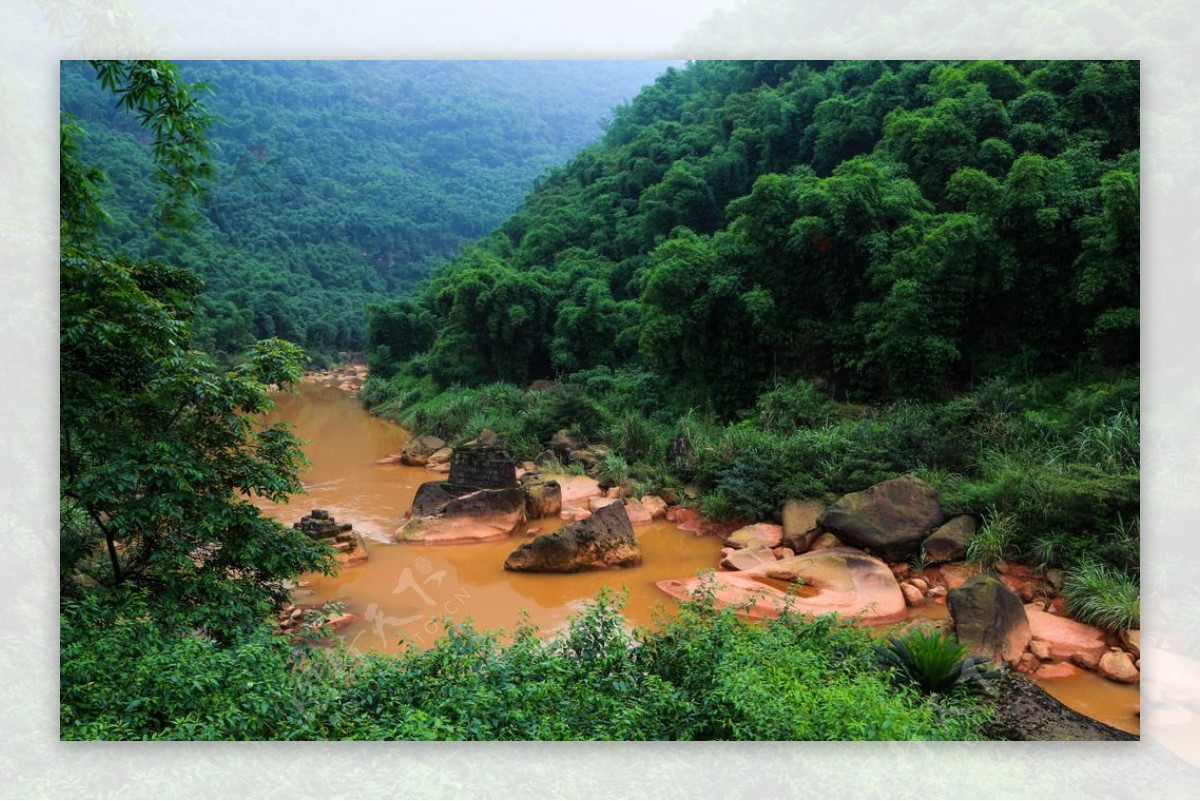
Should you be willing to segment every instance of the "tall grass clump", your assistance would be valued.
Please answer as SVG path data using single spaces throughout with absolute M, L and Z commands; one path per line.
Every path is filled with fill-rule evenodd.
M 1140 624 L 1140 583 L 1134 575 L 1093 559 L 1087 559 L 1066 573 L 1063 588 L 1067 610 L 1075 619 L 1113 633 L 1132 628 L 1137 629 Z
M 990 507 L 984 515 L 982 524 L 968 543 L 966 551 L 966 560 L 979 564 L 982 569 L 989 571 L 995 570 L 997 564 L 1013 555 L 1013 544 L 1017 530 L 1015 519 L 1009 514 L 997 511 L 994 507 Z

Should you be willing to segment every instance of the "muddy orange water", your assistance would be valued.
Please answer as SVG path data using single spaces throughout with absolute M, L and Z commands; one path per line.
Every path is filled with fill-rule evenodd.
M 365 539 L 370 560 L 359 566 L 342 569 L 337 577 L 306 575 L 292 597 L 302 604 L 337 602 L 360 619 L 340 632 L 347 643 L 359 650 L 397 651 L 402 640 L 425 646 L 437 637 L 440 618 L 471 619 L 478 628 L 514 630 L 523 613 L 546 634 L 557 630 L 604 587 L 628 594 L 623 614 L 632 625 L 652 625 L 657 610 L 673 610 L 677 604 L 654 586 L 658 580 L 688 576 L 717 564 L 721 542 L 680 530 L 670 523 L 656 523 L 635 529 L 643 557 L 643 566 L 631 569 L 560 575 L 517 573 L 502 570 L 503 561 L 527 537 L 515 537 L 496 542 L 459 545 L 390 544 L 390 536 L 411 506 L 416 489 L 422 482 L 445 479 L 422 468 L 374 464 L 378 460 L 401 449 L 410 437 L 403 429 L 368 415 L 356 399 L 333 384 L 302 384 L 296 393 L 279 395 L 273 417 L 289 421 L 303 440 L 311 468 L 301 475 L 308 492 L 281 506 L 259 500 L 264 512 L 290 525 L 313 508 L 324 508 L 341 523 L 351 523 Z M 560 520 L 531 521 L 527 534 L 546 533 L 563 524 Z
M 440 619 L 472 619 L 478 628 L 513 630 L 523 613 L 545 633 L 553 633 L 603 588 L 626 592 L 625 618 L 633 625 L 653 625 L 657 613 L 674 611 L 677 604 L 654 586 L 658 580 L 691 576 L 718 563 L 721 542 L 680 530 L 668 522 L 635 528 L 643 556 L 643 565 L 632 569 L 559 575 L 507 572 L 502 567 L 505 558 L 525 537 L 488 543 L 438 546 L 390 543 L 390 536 L 409 509 L 419 483 L 445 478 L 420 468 L 374 463 L 401 449 L 410 437 L 403 429 L 367 414 L 355 398 L 332 383 L 302 383 L 296 392 L 278 395 L 273 418 L 289 421 L 303 440 L 311 467 L 301 475 L 308 492 L 280 505 L 258 500 L 264 512 L 290 525 L 313 508 L 324 508 L 341 523 L 349 522 L 364 538 L 370 561 L 341 571 L 336 577 L 306 575 L 292 595 L 301 604 L 340 603 L 359 620 L 339 632 L 352 649 L 396 652 L 403 642 L 426 646 L 438 637 Z M 1091 673 L 1038 683 L 1070 707 L 1123 730 L 1138 733 L 1138 689 L 1113 684 Z M 910 611 L 910 617 L 940 619 L 946 616 L 946 606 L 929 602 Z M 532 521 L 527 534 L 546 533 L 562 524 L 559 520 Z

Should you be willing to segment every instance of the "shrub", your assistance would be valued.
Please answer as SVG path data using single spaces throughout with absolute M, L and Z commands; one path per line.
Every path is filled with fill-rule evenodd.
M 790 385 L 779 386 L 760 396 L 755 407 L 755 419 L 763 429 L 785 433 L 800 429 L 827 425 L 837 417 L 837 407 L 828 396 L 818 390 L 807 380 L 801 379 Z
M 624 458 L 613 452 L 607 452 L 597 464 L 595 474 L 596 479 L 605 486 L 619 486 L 628 480 L 630 475 L 629 465 Z
M 1067 611 L 1077 620 L 1115 633 L 1127 628 L 1138 628 L 1140 619 L 1140 584 L 1135 576 L 1089 558 L 1066 573 L 1063 588 Z
M 1132 410 L 1123 408 L 1102 422 L 1084 427 L 1074 437 L 1073 444 L 1079 461 L 1092 463 L 1109 471 L 1120 472 L 1137 470 L 1140 452 L 1140 425 L 1136 406 Z

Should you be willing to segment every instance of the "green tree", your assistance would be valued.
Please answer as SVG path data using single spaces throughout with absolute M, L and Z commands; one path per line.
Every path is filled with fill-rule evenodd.
M 117 589 L 139 587 L 151 594 L 154 613 L 227 639 L 258 625 L 267 604 L 282 602 L 286 594 L 283 581 L 301 571 L 330 568 L 329 551 L 298 533 L 262 517 L 247 498 L 255 494 L 278 501 L 301 489 L 297 471 L 303 460 L 298 442 L 282 423 L 264 427 L 256 417 L 270 408 L 269 388 L 288 386 L 299 378 L 304 353 L 296 346 L 277 341 L 258 342 L 244 362 L 224 371 L 194 347 L 189 319 L 202 284 L 189 270 L 108 255 L 81 222 L 101 214 L 90 187 L 100 175 L 78 163 L 73 148 L 62 150 L 64 247 L 60 255 L 60 485 L 64 514 L 64 576 Z M 160 62 L 102 63 L 96 67 L 103 80 L 154 134 L 154 155 L 166 177 L 163 224 L 177 229 L 187 221 L 181 211 L 200 190 L 208 118 L 172 65 Z

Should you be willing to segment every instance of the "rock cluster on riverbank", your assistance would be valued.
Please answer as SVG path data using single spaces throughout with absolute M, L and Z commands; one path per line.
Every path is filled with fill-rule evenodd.
M 339 524 L 325 509 L 312 509 L 310 513 L 294 524 L 293 528 L 301 531 L 311 538 L 330 546 L 335 551 L 335 557 L 343 568 L 362 564 L 368 560 L 367 550 L 361 536 L 353 530 L 352 524 L 346 523 Z
M 336 382 L 339 389 L 353 393 L 359 391 L 369 375 L 366 363 L 350 363 L 335 366 L 324 370 L 306 372 L 301 380 L 307 383 L 327 384 Z
M 1067 617 L 1059 591 L 1063 583 L 1060 571 L 1039 572 L 1024 566 L 1001 562 L 993 575 L 982 575 L 978 565 L 962 561 L 977 525 L 973 516 L 959 515 L 946 520 L 933 488 L 917 479 L 903 477 L 845 496 L 826 508 L 812 502 L 788 501 L 781 513 L 782 525 L 759 523 L 724 532 L 682 508 L 669 510 L 668 519 L 687 520 L 697 531 L 707 530 L 724 540 L 718 572 L 706 580 L 689 577 L 658 582 L 659 589 L 676 598 L 687 598 L 708 580 L 718 606 L 732 606 L 752 617 L 775 618 L 786 608 L 809 616 L 835 612 L 868 625 L 901 622 L 909 609 L 949 605 L 949 616 L 941 625 L 955 629 L 957 637 L 976 652 L 1031 676 L 1054 679 L 1090 669 L 1106 679 L 1122 683 L 1139 682 L 1138 631 L 1115 636 Z

